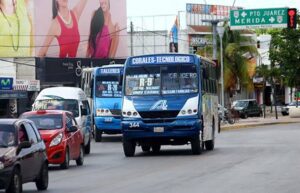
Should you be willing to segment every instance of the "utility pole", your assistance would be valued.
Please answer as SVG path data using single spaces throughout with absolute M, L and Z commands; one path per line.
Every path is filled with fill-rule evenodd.
M 229 19 L 225 18 L 223 19 L 203 19 L 202 22 L 206 22 L 211 23 L 212 27 L 213 43 L 213 58 L 211 59 L 216 60 L 217 60 L 217 26 L 219 22 L 229 21 L 227 20 Z
M 221 68 L 221 104 L 223 108 L 222 109 L 222 115 L 223 121 L 225 121 L 224 116 L 225 118 L 224 107 L 225 109 L 224 98 L 224 75 L 223 54 L 223 43 L 221 42 L 223 42 L 222 38 L 223 40 L 224 31 L 224 27 L 218 27 L 217 30 L 220 40 L 220 52 Z
M 133 23 L 131 20 L 130 25 L 130 35 L 131 49 L 131 56 L 135 55 L 132 53 L 134 53 L 133 50 L 133 29 L 134 31 L 133 27 Z

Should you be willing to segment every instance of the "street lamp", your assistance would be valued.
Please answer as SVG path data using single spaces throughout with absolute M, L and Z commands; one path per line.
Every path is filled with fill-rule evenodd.
M 217 30 L 220 40 L 220 52 L 221 68 L 221 104 L 223 108 L 222 109 L 222 117 L 225 122 L 224 117 L 224 107 L 225 109 L 224 102 L 224 75 L 223 58 L 223 49 L 222 40 L 224 33 L 224 27 L 219 26 L 218 25 Z

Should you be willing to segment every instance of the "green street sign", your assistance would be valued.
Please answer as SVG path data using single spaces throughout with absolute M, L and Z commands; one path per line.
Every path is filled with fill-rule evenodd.
M 245 29 L 269 28 L 285 28 L 287 27 L 288 19 L 288 8 L 271 8 L 267 9 L 249 9 L 231 10 L 230 13 L 230 29 L 234 30 Z

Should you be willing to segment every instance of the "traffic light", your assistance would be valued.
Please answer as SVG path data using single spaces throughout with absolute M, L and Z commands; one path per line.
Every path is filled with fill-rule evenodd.
M 297 9 L 293 8 L 289 9 L 288 10 L 288 16 L 287 14 L 288 18 L 288 25 L 287 27 L 291 29 L 295 29 L 297 25 Z

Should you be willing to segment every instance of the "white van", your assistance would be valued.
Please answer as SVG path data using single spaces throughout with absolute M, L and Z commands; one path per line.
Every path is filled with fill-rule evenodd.
M 84 137 L 85 151 L 86 155 L 90 153 L 90 145 L 92 133 L 90 110 L 89 104 L 86 96 L 82 89 L 75 87 L 53 87 L 47 88 L 42 90 L 38 95 L 34 102 L 32 110 L 49 110 L 54 109 L 71 111 L 81 129 L 82 133 Z

